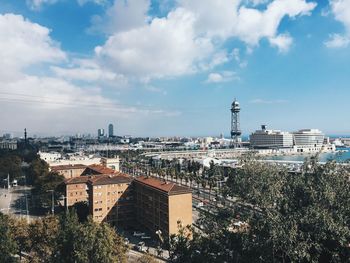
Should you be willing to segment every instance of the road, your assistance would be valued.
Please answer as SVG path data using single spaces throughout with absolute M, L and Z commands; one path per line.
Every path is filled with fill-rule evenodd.
M 29 187 L 21 186 L 16 186 L 18 187 L 13 187 L 9 189 L 3 188 L 0 189 L 0 211 L 3 213 L 7 214 L 11 214 L 17 217 L 23 218 L 27 218 L 27 209 L 26 194 L 27 196 L 30 192 L 30 188 Z M 32 217 L 28 215 L 28 221 L 32 219 Z

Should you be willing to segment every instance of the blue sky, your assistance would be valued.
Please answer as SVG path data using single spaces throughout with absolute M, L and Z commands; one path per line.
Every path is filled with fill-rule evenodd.
M 0 5 L 0 87 L 0 133 L 22 131 L 25 126 L 33 134 L 55 134 L 96 133 L 98 128 L 105 128 L 112 121 L 118 134 L 154 136 L 173 135 L 196 136 L 229 134 L 230 124 L 230 105 L 235 96 L 241 104 L 241 127 L 245 135 L 266 124 L 271 128 L 292 131 L 304 128 L 318 128 L 329 134 L 350 134 L 350 123 L 348 117 L 350 93 L 350 0 L 309 1 L 301 0 L 189 0 L 165 1 L 133 0 L 1 0 Z

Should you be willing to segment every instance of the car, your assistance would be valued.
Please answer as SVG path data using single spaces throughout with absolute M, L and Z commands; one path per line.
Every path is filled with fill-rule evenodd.
M 126 246 L 127 245 L 130 243 L 128 238 L 124 238 L 124 242 Z
M 145 242 L 142 241 L 140 242 L 136 245 L 135 244 L 135 249 L 138 251 L 144 252 L 148 250 L 147 249 L 145 245 Z
M 199 207 L 203 207 L 204 205 L 204 203 L 202 202 L 198 202 L 200 203 L 197 203 L 196 207 L 199 208 Z

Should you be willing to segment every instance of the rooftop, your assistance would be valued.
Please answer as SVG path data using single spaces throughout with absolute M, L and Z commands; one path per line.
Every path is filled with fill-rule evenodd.
M 91 165 L 90 164 L 87 168 L 94 171 L 95 172 L 99 174 L 111 174 L 115 173 L 115 170 L 112 169 L 101 165 L 95 164 Z
M 67 185 L 70 184 L 74 184 L 87 183 L 89 179 L 89 177 L 87 176 L 78 176 L 80 177 L 76 177 L 65 180 L 65 184 Z
M 135 182 L 140 183 L 149 187 L 166 193 L 169 195 L 181 194 L 186 193 L 190 193 L 192 192 L 190 188 L 178 185 L 172 182 L 168 182 L 151 177 L 141 176 L 134 179 Z
M 74 169 L 83 169 L 87 167 L 86 165 L 80 164 L 70 164 L 68 165 L 62 165 L 52 166 L 51 169 L 53 171 L 63 170 Z
M 102 175 L 100 175 L 92 177 L 89 178 L 88 183 L 92 184 L 93 185 L 100 185 L 117 184 L 130 183 L 132 182 L 132 178 L 126 175 L 106 174 Z

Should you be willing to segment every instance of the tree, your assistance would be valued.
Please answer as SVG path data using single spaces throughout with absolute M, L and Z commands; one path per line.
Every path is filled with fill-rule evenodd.
M 17 262 L 17 261 L 14 257 L 18 250 L 18 248 L 13 236 L 9 223 L 9 218 L 8 216 L 1 213 L 0 214 L 0 262 L 7 262 L 11 263 L 13 262 Z
M 22 256 L 22 252 L 28 252 L 30 249 L 31 244 L 31 240 L 29 236 L 29 225 L 25 219 L 9 218 L 8 223 L 9 221 L 10 230 L 15 242 L 16 242 L 18 251 L 17 252 L 21 260 Z
M 53 262 L 54 251 L 57 246 L 57 240 L 60 230 L 59 222 L 57 217 L 50 215 L 34 221 L 29 226 L 29 230 L 30 248 L 28 252 L 32 257 L 32 262 L 44 263 L 45 262 Z
M 2 184 L 2 180 L 7 178 L 8 174 L 10 177 L 10 179 L 11 183 L 14 179 L 18 179 L 21 177 L 22 173 L 21 164 L 21 160 L 19 156 L 13 155 L 6 155 L 2 157 L 0 157 L 0 181 Z
M 87 202 L 85 201 L 82 201 L 78 202 L 73 205 L 72 212 L 75 211 L 76 211 L 78 218 L 79 222 L 82 223 L 87 221 L 89 214 L 89 207 Z
M 194 233 L 192 240 L 177 239 L 174 246 L 183 250 L 173 249 L 172 262 L 179 262 L 177 258 L 183 258 L 185 262 L 347 262 L 350 257 L 350 176 L 349 167 L 336 164 L 332 162 L 320 165 L 314 158 L 305 163 L 301 174 L 291 174 L 276 167 L 258 162 L 251 158 L 246 158 L 242 168 L 229 173 L 227 189 L 229 195 L 239 197 L 239 203 L 233 208 L 219 209 L 213 213 L 203 212 L 198 223 L 206 234 Z
M 105 223 L 99 224 L 95 223 L 90 217 L 86 223 L 79 223 L 78 218 L 74 211 L 69 213 L 64 217 L 62 217 L 60 221 L 61 229 L 58 239 L 57 248 L 55 254 L 55 262 L 66 263 L 80 263 L 88 262 L 97 263 L 99 262 L 104 263 L 115 262 L 117 263 L 126 262 L 126 256 L 127 248 L 122 239 L 109 225 Z
M 52 199 L 50 191 L 54 190 L 53 191 L 54 195 L 54 200 L 57 201 L 64 193 L 64 186 L 63 188 L 64 177 L 61 175 L 55 172 L 50 172 L 44 176 L 42 176 L 38 177 L 35 181 L 34 187 L 32 191 L 33 195 L 37 197 L 36 199 L 37 201 L 36 205 L 40 207 L 51 207 L 52 201 Z

